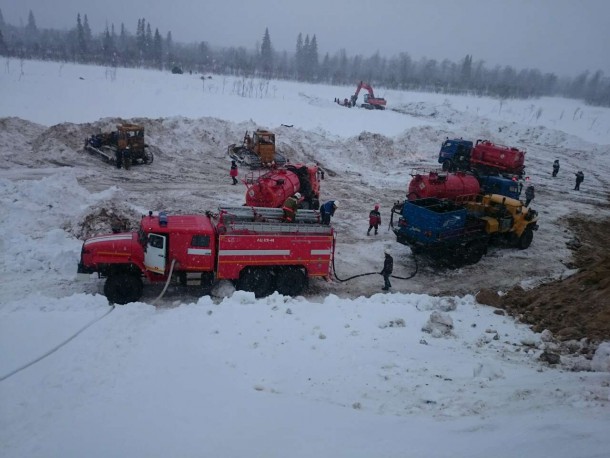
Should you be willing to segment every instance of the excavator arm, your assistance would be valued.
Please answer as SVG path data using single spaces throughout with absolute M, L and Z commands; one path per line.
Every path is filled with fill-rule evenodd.
M 351 105 L 356 106 L 357 99 L 360 91 L 364 89 L 368 92 L 368 96 L 365 94 L 365 103 L 366 107 L 373 107 L 381 109 L 385 108 L 385 99 L 375 97 L 373 89 L 369 84 L 360 81 L 357 87 L 355 94 L 351 98 Z

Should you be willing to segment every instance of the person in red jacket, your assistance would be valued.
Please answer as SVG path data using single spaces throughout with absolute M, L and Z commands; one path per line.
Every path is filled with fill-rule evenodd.
M 235 160 L 233 160 L 231 164 L 230 173 L 231 179 L 232 177 L 233 183 L 231 184 L 235 185 L 239 182 L 238 181 L 236 177 L 238 176 L 238 169 Z
M 367 236 L 371 235 L 370 234 L 370 232 L 374 227 L 374 234 L 377 235 L 378 233 L 378 228 L 381 223 L 381 218 L 379 210 L 379 204 L 375 204 L 374 209 L 370 211 L 369 216 L 369 227 L 367 232 Z

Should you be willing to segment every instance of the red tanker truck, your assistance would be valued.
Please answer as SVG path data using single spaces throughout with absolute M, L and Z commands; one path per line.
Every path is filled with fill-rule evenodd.
M 287 198 L 298 192 L 302 195 L 303 200 L 301 204 L 302 208 L 317 210 L 320 205 L 320 182 L 325 175 L 317 164 L 291 164 L 284 167 L 272 169 L 262 174 L 254 175 L 258 172 L 250 173 L 246 180 L 247 189 L 246 194 L 246 206 L 256 207 L 281 208 Z
M 475 145 L 472 141 L 460 139 L 447 139 L 442 145 L 439 155 L 438 161 L 446 171 L 463 170 L 472 170 L 485 175 L 501 173 L 507 173 L 522 176 L 524 173 L 525 152 L 513 147 L 509 147 L 495 144 L 487 140 L 477 140 Z
M 254 292 L 258 298 L 276 291 L 285 295 L 300 295 L 311 277 L 330 277 L 334 247 L 334 232 L 332 227 L 320 224 L 318 211 L 300 209 L 294 223 L 281 223 L 282 209 L 252 208 L 240 206 L 219 209 L 218 215 L 168 215 L 163 212 L 142 217 L 139 232 L 119 233 L 90 237 L 83 244 L 77 273 L 86 274 L 97 273 L 100 278 L 105 278 L 104 293 L 111 303 L 123 304 L 137 301 L 142 297 L 144 282 L 199 286 L 202 294 L 209 294 L 215 282 L 223 279 L 233 281 L 238 289 Z
M 411 201 L 424 198 L 433 198 L 454 200 L 466 196 L 472 196 L 480 194 L 497 194 L 519 200 L 520 194 L 518 183 L 514 177 L 510 178 L 500 175 L 481 175 L 460 171 L 456 172 L 434 171 L 414 171 L 410 174 L 414 177 L 409 184 L 407 192 L 407 199 Z
M 449 173 L 445 172 L 433 172 L 425 173 L 412 172 L 413 177 L 408 187 L 407 196 L 408 201 L 424 198 L 433 197 L 455 200 L 458 197 L 468 195 L 476 195 L 480 193 L 480 186 L 479 182 L 475 176 L 462 172 Z

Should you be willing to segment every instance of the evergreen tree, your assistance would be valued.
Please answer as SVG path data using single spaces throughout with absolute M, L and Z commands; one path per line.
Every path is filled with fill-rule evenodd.
M 82 60 L 87 54 L 87 46 L 84 29 L 81 19 L 80 13 L 78 13 L 77 16 L 76 37 L 77 41 L 77 52 Z
M 158 28 L 156 28 L 153 40 L 152 50 L 153 58 L 155 65 L 159 68 L 163 68 L 163 53 L 162 38 L 159 32 Z
M 36 36 L 38 31 L 35 19 L 32 10 L 30 10 L 28 16 L 28 20 L 25 31 L 27 36 L 33 38 L 37 37 Z
M 317 39 L 315 33 L 310 42 L 308 51 L 308 55 L 307 64 L 309 68 L 309 73 L 311 77 L 316 77 L 318 73 L 319 61 Z
M 114 38 L 111 34 L 107 26 L 104 33 L 103 44 L 102 43 L 104 59 L 106 63 L 112 62 L 115 52 Z
M 5 25 L 5 23 L 1 9 L 0 10 L 0 28 L 3 28 Z
M 200 70 L 203 71 L 210 65 L 212 61 L 211 54 L 211 50 L 206 42 L 201 42 L 199 45 L 199 54 Z
M 8 48 L 4 40 L 3 34 L 1 28 L 0 30 L 0 55 L 4 56 L 8 56 L 9 55 L 8 50 Z
M 138 20 L 136 35 L 136 42 L 138 53 L 141 59 L 144 55 L 146 47 L 146 22 L 144 18 Z
M 462 63 L 461 74 L 461 79 L 460 84 L 465 88 L 469 87 L 471 81 L 472 73 L 472 55 L 466 55 Z
M 147 23 L 145 37 L 144 55 L 147 60 L 151 60 L 152 56 L 153 42 L 153 36 L 151 28 L 150 23 Z
M 92 32 L 89 25 L 87 14 L 84 15 L 83 24 L 83 29 L 84 37 L 88 46 L 92 41 Z
M 273 72 L 273 53 L 271 41 L 269 31 L 266 27 L 261 47 L 261 66 L 263 74 L 267 77 L 271 77 Z
M 310 43 L 309 35 L 307 34 L 303 43 L 303 49 L 301 63 L 301 70 L 300 72 L 301 78 L 307 81 L 310 79 L 309 67 L 308 62 L 309 57 Z
M 171 64 L 172 66 L 174 62 L 173 49 L 173 42 L 172 35 L 171 31 L 168 31 L 166 35 L 165 44 L 166 55 L 166 59 L 167 65 L 171 67 Z
M 301 80 L 302 74 L 304 55 L 304 50 L 302 33 L 299 33 L 297 37 L 296 50 L 295 56 L 296 66 L 296 78 Z

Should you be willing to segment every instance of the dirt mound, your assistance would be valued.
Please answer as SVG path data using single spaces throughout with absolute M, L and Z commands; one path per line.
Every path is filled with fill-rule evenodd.
M 574 218 L 568 221 L 576 236 L 566 244 L 575 252 L 573 264 L 566 267 L 579 269 L 577 273 L 565 279 L 545 284 L 531 290 L 525 291 L 520 287 L 515 287 L 502 297 L 483 290 L 477 297 L 478 302 L 504 309 L 511 315 L 526 323 L 531 324 L 534 331 L 541 332 L 548 328 L 556 339 L 562 341 L 586 339 L 593 343 L 598 343 L 610 339 L 610 232 L 607 230 L 610 220 L 594 221 Z
M 133 210 L 129 209 L 122 205 L 109 204 L 104 206 L 92 209 L 87 215 L 72 228 L 64 228 L 78 238 L 84 240 L 93 236 L 104 234 L 123 232 L 129 232 L 137 230 L 139 221 L 138 216 Z

